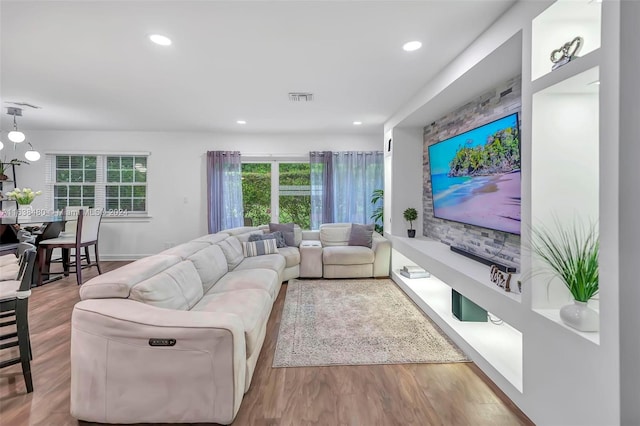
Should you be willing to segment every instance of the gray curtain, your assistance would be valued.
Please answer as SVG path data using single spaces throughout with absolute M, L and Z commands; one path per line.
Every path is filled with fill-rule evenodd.
M 351 152 L 336 152 L 333 156 L 333 221 L 338 222 L 373 223 L 371 216 L 376 207 L 370 202 L 373 191 L 384 187 L 383 173 L 384 169 L 384 159 L 382 151 L 364 152 Z
M 241 159 L 239 151 L 207 151 L 207 190 L 208 212 L 208 228 L 210 234 L 234 227 L 243 226 L 242 180 Z
M 325 223 L 343 222 L 372 223 L 371 215 L 377 206 L 371 204 L 370 200 L 374 190 L 384 188 L 383 169 L 384 171 L 383 155 L 382 151 L 362 152 L 351 151 L 343 152 L 325 152 L 310 152 L 311 176 L 311 229 L 318 229 L 320 224 Z
M 334 222 L 333 215 L 333 205 L 334 201 L 333 194 L 333 153 L 329 151 L 321 152 L 310 152 L 311 186 L 311 229 L 318 229 L 320 224 Z

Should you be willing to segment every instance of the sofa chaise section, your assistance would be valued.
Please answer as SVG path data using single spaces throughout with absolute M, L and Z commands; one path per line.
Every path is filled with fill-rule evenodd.
M 72 376 L 71 399 L 71 414 L 82 420 L 109 423 L 231 423 L 237 413 L 244 393 L 248 390 L 266 332 L 266 327 L 273 304 L 281 285 L 280 274 L 286 263 L 281 256 L 269 267 L 232 270 L 223 247 L 236 246 L 237 238 L 226 234 L 224 238 L 211 236 L 189 242 L 101 275 L 85 283 L 80 290 L 81 301 L 74 308 L 72 320 L 71 371 Z M 237 259 L 239 263 L 232 265 L 236 269 L 245 259 Z

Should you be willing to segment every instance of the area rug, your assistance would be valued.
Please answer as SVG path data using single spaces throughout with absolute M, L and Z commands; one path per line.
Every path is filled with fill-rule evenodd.
M 352 280 L 289 280 L 273 363 L 273 367 L 283 367 L 420 363 L 442 363 L 465 362 L 469 360 L 427 316 L 389 279 L 356 279 Z

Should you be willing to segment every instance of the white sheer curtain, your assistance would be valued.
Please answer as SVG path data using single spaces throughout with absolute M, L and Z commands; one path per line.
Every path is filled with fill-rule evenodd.
M 311 229 L 318 229 L 320 224 L 324 223 L 341 222 L 372 223 L 371 215 L 376 207 L 369 202 L 375 189 L 382 189 L 384 184 L 383 175 L 383 152 L 326 152 L 310 152 L 311 174 L 311 200 L 312 204 Z
M 242 226 L 244 222 L 243 214 L 241 157 L 239 151 L 207 151 L 207 185 L 208 207 L 208 223 L 209 233 L 215 233 L 227 229 Z
M 383 170 L 383 152 L 376 151 L 374 152 L 335 152 L 333 156 L 333 222 L 373 223 L 371 216 L 375 207 L 370 201 L 374 189 L 382 189 L 384 185 Z
M 328 150 L 323 152 L 310 152 L 311 208 L 311 229 L 318 229 L 320 224 L 333 222 L 333 190 L 332 192 L 333 170 L 332 166 L 333 160 L 333 153 Z

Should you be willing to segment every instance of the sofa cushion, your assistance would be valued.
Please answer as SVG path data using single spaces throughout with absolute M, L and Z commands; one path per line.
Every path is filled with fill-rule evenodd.
M 246 357 L 248 358 L 253 354 L 254 350 L 260 350 L 260 333 L 267 322 L 272 306 L 272 300 L 270 296 L 266 291 L 257 289 L 246 289 L 233 291 L 216 293 L 209 293 L 202 298 L 191 310 L 196 311 L 219 312 L 236 314 L 243 321 L 246 343 Z
M 371 248 L 373 236 L 374 224 L 363 225 L 355 223 L 351 225 L 350 235 L 348 243 L 349 246 L 360 246 L 367 247 Z
M 320 226 L 320 239 L 323 247 L 338 246 L 344 246 L 348 245 L 349 238 L 351 229 L 351 224 L 324 224 Z
M 228 265 L 222 249 L 217 245 L 208 245 L 207 247 L 189 256 L 187 259 L 193 263 L 200 277 L 202 284 L 204 293 L 206 293 L 214 286 L 216 282 L 228 272 Z
M 260 231 L 260 227 L 248 226 L 243 226 L 239 227 L 226 229 L 223 232 L 229 235 L 235 236 L 239 236 L 239 235 L 252 233 Z
M 285 257 L 285 267 L 287 268 L 295 266 L 300 264 L 300 251 L 298 247 L 286 247 L 279 249 L 279 254 Z
M 205 248 L 210 247 L 210 244 L 204 241 L 191 241 L 165 250 L 158 254 L 169 255 L 174 255 L 179 257 L 184 260 L 185 259 L 196 252 Z
M 210 244 L 215 244 L 219 242 L 224 240 L 229 237 L 229 234 L 222 232 L 219 233 L 206 235 L 193 240 L 191 241 L 194 242 L 206 242 Z
M 88 281 L 81 286 L 79 291 L 81 300 L 101 298 L 128 298 L 132 287 L 138 283 L 156 275 L 181 261 L 180 257 L 168 255 L 153 255 L 125 265 L 108 273 L 100 275 Z
M 284 237 L 281 231 L 275 231 L 275 232 L 263 234 L 250 234 L 248 240 L 249 241 L 258 241 L 268 239 L 275 239 L 277 247 L 280 248 L 287 247 Z
M 5 264 L 0 266 L 0 281 L 12 281 L 17 279 L 19 270 L 20 268 L 19 264 L 15 260 L 15 256 L 11 256 L 14 258 L 14 262 Z
M 223 276 L 209 292 L 216 293 L 246 289 L 261 289 L 269 293 L 273 301 L 277 296 L 277 292 L 280 287 L 280 280 L 277 272 L 271 269 L 255 268 L 256 269 L 237 270 L 231 271 Z
M 372 249 L 360 246 L 336 246 L 332 247 L 325 247 L 323 250 L 323 264 L 344 265 L 372 264 L 374 260 L 374 253 Z
M 285 258 L 279 254 L 270 254 L 261 256 L 246 258 L 239 264 L 235 270 L 242 270 L 258 268 L 269 269 L 273 270 L 277 272 L 279 277 L 282 277 L 285 266 Z
M 261 231 L 256 231 L 254 232 L 250 232 L 242 234 L 235 235 L 235 236 L 240 242 L 244 242 L 253 241 L 256 236 L 259 237 L 265 234 Z
M 202 298 L 203 294 L 202 284 L 199 276 L 192 262 L 188 261 L 183 261 L 155 275 L 134 285 L 131 289 L 130 298 L 143 303 L 163 308 L 179 310 L 189 310 Z
M 231 236 L 226 239 L 217 243 L 217 244 L 222 250 L 227 260 L 228 265 L 230 270 L 234 269 L 243 261 L 244 257 L 242 246 L 239 240 L 235 236 Z
M 294 224 L 292 223 L 281 224 L 275 223 L 269 223 L 269 228 L 270 232 L 274 232 L 278 231 L 282 232 L 287 246 L 296 246 L 296 241 L 294 231 Z
M 278 253 L 278 249 L 276 245 L 276 239 L 265 239 L 267 240 L 262 240 L 242 243 L 243 255 L 246 257 L 250 257 L 266 255 Z

